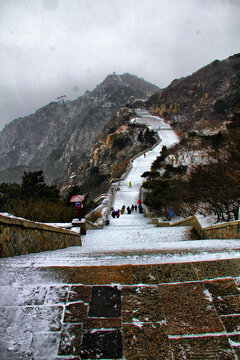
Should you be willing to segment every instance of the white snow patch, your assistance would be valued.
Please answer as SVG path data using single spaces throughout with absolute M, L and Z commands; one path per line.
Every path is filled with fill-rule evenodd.
M 209 289 L 208 291 L 207 289 L 203 291 L 204 294 L 206 299 L 208 299 L 211 303 L 213 300 L 213 298 L 210 292 L 209 293 Z
M 141 328 L 144 324 L 144 323 L 139 320 L 140 319 L 134 318 L 132 319 L 132 323 L 136 326 Z

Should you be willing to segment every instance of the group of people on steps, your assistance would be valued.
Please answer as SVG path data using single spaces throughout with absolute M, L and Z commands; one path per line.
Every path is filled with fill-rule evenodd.
M 125 212 L 126 209 L 127 214 L 130 214 L 135 211 L 136 213 L 138 210 L 140 214 L 141 212 L 142 214 L 143 210 L 141 203 L 141 200 L 139 200 L 138 203 L 138 208 L 137 205 L 128 206 L 127 209 L 125 205 L 122 206 L 121 210 L 114 210 L 112 207 L 112 211 L 111 216 L 114 218 L 119 218 L 121 213 L 122 216 Z
M 125 212 L 126 209 L 127 214 L 130 214 L 135 211 L 136 213 L 139 209 L 139 213 L 143 213 L 143 209 L 141 204 L 141 200 L 139 199 L 137 203 L 138 203 L 138 206 L 133 204 L 130 206 L 132 207 L 128 206 L 127 205 L 127 209 L 125 205 L 123 205 L 121 209 L 115 210 L 112 207 L 111 212 L 112 210 L 111 215 L 114 218 L 119 218 L 121 213 L 122 216 Z M 132 183 L 130 180 L 127 187 L 132 188 Z M 112 195 L 114 189 L 112 187 Z M 144 158 L 146 155 L 147 154 L 144 154 Z

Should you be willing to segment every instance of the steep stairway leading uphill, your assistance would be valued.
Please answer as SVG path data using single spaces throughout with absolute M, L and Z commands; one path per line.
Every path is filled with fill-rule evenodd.
M 46 252 L 39 254 L 31 254 L 24 257 L 19 257 L 15 259 L 17 264 L 31 264 L 35 266 L 46 266 L 69 265 L 74 266 L 120 264 L 159 262 L 164 262 L 167 254 L 167 259 L 169 250 L 175 248 L 174 242 L 180 245 L 184 241 L 189 240 L 190 228 L 157 228 L 151 223 L 151 219 L 145 217 L 137 211 L 129 215 L 125 212 L 119 219 L 114 219 L 110 217 L 110 224 L 100 231 L 92 230 L 88 231 L 86 236 L 83 236 L 83 247 L 73 247 L 51 252 Z M 163 145 L 170 146 L 179 140 L 173 130 L 165 125 L 162 119 L 150 115 L 144 111 L 140 111 L 141 118 L 134 119 L 134 121 L 144 123 L 151 128 L 158 131 L 161 142 L 153 149 L 135 159 L 132 163 L 131 169 L 126 178 L 117 185 L 117 189 L 114 194 L 113 207 L 120 210 L 123 205 L 128 206 L 136 205 L 139 199 L 141 185 L 144 179 L 141 176 L 143 172 L 149 170 L 153 161 L 159 154 Z
M 157 227 L 151 222 L 151 218 L 148 218 L 136 211 L 128 215 L 125 209 L 125 213 L 118 218 L 113 218 L 109 215 L 110 223 L 101 230 L 89 230 L 85 236 L 82 236 L 83 245 L 80 247 L 72 247 L 55 251 L 38 254 L 32 254 L 21 257 L 14 258 L 14 262 L 19 265 L 25 264 L 25 266 L 32 265 L 35 267 L 42 266 L 88 266 L 111 265 L 124 265 L 157 264 L 199 260 L 204 259 L 207 255 L 210 258 L 220 258 L 223 251 L 225 257 L 232 253 L 233 249 L 238 249 L 239 245 L 237 241 L 226 241 L 198 240 L 190 227 L 185 226 Z M 116 188 L 112 205 L 115 210 L 121 209 L 124 204 L 126 208 L 137 204 L 140 198 L 140 191 L 141 185 L 144 180 L 141 176 L 143 172 L 149 170 L 153 161 L 159 154 L 163 145 L 168 147 L 179 141 L 174 131 L 164 124 L 163 120 L 157 117 L 149 115 L 145 110 L 140 112 L 141 117 L 133 120 L 146 124 L 153 129 L 157 129 L 161 142 L 153 149 L 135 159 L 127 176 L 119 183 L 114 185 Z M 2 261 L 7 263 L 12 261 L 7 259 Z
M 156 227 L 149 218 L 144 217 L 144 215 L 135 212 L 129 215 L 125 213 L 120 218 L 110 219 L 110 224 L 101 230 L 89 230 L 85 236 L 82 236 L 83 245 L 80 247 L 69 247 L 69 248 L 11 258 L 1 260 L 3 265 L 27 266 L 40 267 L 63 267 L 108 266 L 131 265 L 144 265 L 155 264 L 178 263 L 196 261 L 203 261 L 206 259 L 212 259 L 231 258 L 239 255 L 240 247 L 238 240 L 200 240 L 196 239 L 190 226 L 186 226 Z
M 157 228 L 151 223 L 151 219 L 136 211 L 129 214 L 126 212 L 118 218 L 113 219 L 110 215 L 110 224 L 101 230 L 89 230 L 83 238 L 83 247 L 73 247 L 52 252 L 44 253 L 36 255 L 32 254 L 24 258 L 24 262 L 29 262 L 35 266 L 55 266 L 59 265 L 64 266 L 83 266 L 106 265 L 137 264 L 166 262 L 169 257 L 169 251 L 175 253 L 179 250 L 173 251 L 175 247 L 187 248 L 181 244 L 188 240 L 191 228 L 187 227 L 181 227 Z M 140 191 L 141 185 L 144 180 L 141 176 L 143 172 L 149 170 L 153 161 L 159 154 L 163 145 L 170 146 L 177 142 L 178 138 L 173 130 L 165 126 L 162 119 L 150 115 L 146 112 L 140 112 L 142 117 L 134 120 L 145 124 L 153 129 L 164 129 L 158 131 L 161 142 L 153 149 L 135 159 L 132 163 L 131 168 L 127 176 L 119 184 L 115 185 L 117 189 L 114 194 L 113 205 L 114 209 L 121 209 L 123 205 L 128 206 L 137 205 L 140 195 Z M 15 260 L 20 264 L 23 258 L 20 258 Z
M 42 360 L 93 359 L 143 360 L 150 359 L 236 359 L 240 353 L 239 338 L 239 282 L 240 270 L 239 241 L 207 240 L 192 240 L 191 227 L 155 227 L 149 218 L 138 212 L 125 213 L 118 218 L 110 218 L 110 224 L 101 230 L 89 230 L 83 238 L 83 245 L 59 250 L 0 259 L 0 328 L 1 334 L 0 349 L 1 359 L 7 360 L 30 359 Z M 118 185 L 114 195 L 113 208 L 118 209 L 137 204 L 142 181 L 141 174 L 150 168 L 151 163 L 158 155 L 162 145 L 168 146 L 178 140 L 172 130 L 166 129 L 159 133 L 163 142 L 147 154 L 146 158 L 142 155 L 133 162 L 131 170 L 126 178 Z M 141 121 L 158 128 L 161 121 L 144 113 Z M 222 258 L 226 260 L 215 261 Z
M 82 236 L 83 244 L 81 247 L 72 247 L 60 250 L 27 255 L 23 257 L 15 257 L 13 262 L 19 265 L 32 266 L 36 267 L 41 266 L 88 266 L 111 265 L 126 265 L 157 264 L 199 260 L 204 259 L 207 255 L 210 258 L 218 258 L 231 256 L 232 252 L 238 249 L 239 245 L 237 241 L 203 240 L 198 240 L 190 227 L 183 226 L 179 227 L 156 227 L 152 224 L 151 219 L 136 211 L 129 214 L 126 212 L 118 218 L 109 217 L 111 223 L 102 230 L 89 230 L 85 236 Z M 114 197 L 112 206 L 115 210 L 121 209 L 124 204 L 127 209 L 128 206 L 137 205 L 140 198 L 140 188 L 144 180 L 141 176 L 144 171 L 149 171 L 152 163 L 160 153 L 163 146 L 170 146 L 178 142 L 178 138 L 174 131 L 164 123 L 162 119 L 151 115 L 145 111 L 138 111 L 140 118 L 133 119 L 136 122 L 144 123 L 152 129 L 157 130 L 161 141 L 158 145 L 148 152 L 137 157 L 132 163 L 131 168 L 125 179 L 115 185 Z M 3 263 L 11 263 L 11 259 L 2 259 Z

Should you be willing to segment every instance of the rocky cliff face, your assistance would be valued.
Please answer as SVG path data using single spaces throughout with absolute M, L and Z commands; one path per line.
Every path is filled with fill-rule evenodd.
M 90 198 L 94 198 L 101 193 L 106 192 L 112 179 L 119 179 L 128 168 L 131 158 L 149 148 L 158 141 L 158 137 L 156 133 L 150 130 L 144 125 L 132 123 L 131 119 L 137 116 L 133 107 L 129 106 L 124 106 L 119 109 L 105 126 L 97 141 L 91 147 L 87 160 L 83 162 L 76 172 L 72 172 L 70 176 L 67 178 L 62 187 L 64 193 L 69 187 L 75 185 L 80 186 L 81 192 L 90 194 Z
M 215 61 L 188 77 L 175 80 L 166 88 L 152 95 L 145 104 L 152 113 L 160 116 L 171 123 L 182 139 L 173 150 L 172 158 L 176 160 L 177 165 L 195 164 L 206 158 L 208 149 L 218 146 L 222 138 L 221 132 L 225 132 L 229 126 L 240 126 L 240 54 L 236 54 L 223 61 Z M 128 119 L 134 116 L 134 105 L 132 109 L 123 107 L 111 120 L 103 130 L 97 142 L 91 147 L 89 158 L 83 165 L 80 171 L 72 181 L 83 186 L 83 190 L 87 191 L 86 183 L 98 189 L 98 193 L 105 190 L 102 186 L 107 179 L 118 177 L 126 170 L 130 158 L 150 145 L 145 142 L 140 142 L 140 132 L 144 133 L 147 130 L 132 126 Z
M 190 76 L 173 81 L 168 87 L 155 94 L 149 99 L 148 106 L 152 112 L 161 116 L 167 120 L 177 129 L 181 130 L 183 135 L 190 130 L 200 130 L 221 128 L 224 122 L 229 121 L 235 116 L 240 113 L 240 96 L 239 92 L 240 84 L 240 54 L 236 54 L 223 61 L 216 60 Z
M 53 102 L 40 109 L 33 114 L 25 117 L 17 119 L 8 124 L 0 133 L 0 182 L 20 182 L 22 174 L 24 170 L 34 170 L 43 169 L 46 181 L 50 184 L 57 184 L 60 186 L 64 181 L 70 177 L 73 172 L 78 170 L 82 163 L 87 157 L 89 151 L 96 137 L 120 107 L 136 98 L 146 98 L 159 90 L 159 88 L 135 76 L 128 74 L 121 75 L 111 74 L 91 92 L 87 92 L 81 97 L 73 101 L 67 101 L 63 97 L 57 102 Z

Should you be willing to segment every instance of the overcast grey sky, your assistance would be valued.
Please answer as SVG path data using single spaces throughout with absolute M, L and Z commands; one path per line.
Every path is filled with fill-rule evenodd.
M 0 127 L 17 117 L 28 115 L 64 94 L 71 100 L 80 96 L 87 90 L 91 90 L 110 73 L 132 73 L 161 87 L 167 86 L 173 79 L 188 75 L 216 59 L 222 60 L 235 53 L 240 52 L 240 0 L 0 0 Z

